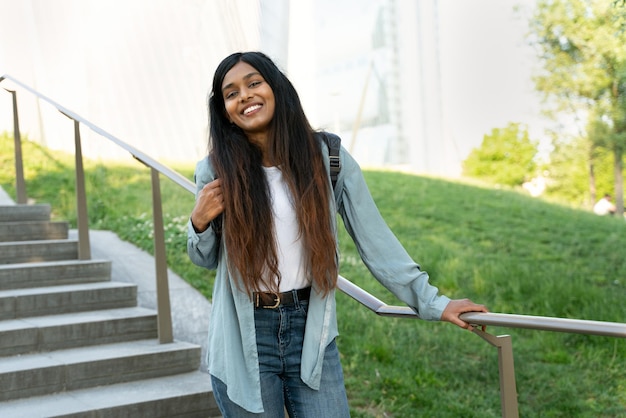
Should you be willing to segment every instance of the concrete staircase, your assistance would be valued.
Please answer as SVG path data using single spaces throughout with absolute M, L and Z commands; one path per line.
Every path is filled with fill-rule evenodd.
M 200 347 L 194 344 L 176 341 L 167 345 L 158 343 L 156 312 L 137 306 L 137 286 L 131 283 L 111 281 L 111 260 L 78 260 L 78 242 L 68 239 L 68 223 L 50 221 L 50 207 L 46 205 L 0 205 L 0 418 L 55 417 L 220 417 L 211 392 L 209 375 L 200 372 Z

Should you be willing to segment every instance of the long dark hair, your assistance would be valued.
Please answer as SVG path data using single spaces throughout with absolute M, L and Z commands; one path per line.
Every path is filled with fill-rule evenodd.
M 262 150 L 248 139 L 242 130 L 227 119 L 222 88 L 223 80 L 233 66 L 243 61 L 256 69 L 272 89 L 275 101 L 275 112 L 268 128 L 267 157 L 281 170 L 293 197 L 298 220 L 300 237 L 306 250 L 306 266 L 316 287 L 325 295 L 336 286 L 338 270 L 336 255 L 336 242 L 332 230 L 333 217 L 329 210 L 330 188 L 319 143 L 311 126 L 306 117 L 298 95 L 291 82 L 269 57 L 258 51 L 231 54 L 221 62 L 216 70 L 208 102 L 210 122 L 210 157 L 218 176 L 222 178 L 225 207 L 223 217 L 222 232 L 229 258 L 229 268 L 239 273 L 244 287 L 248 294 L 261 288 L 260 284 L 277 293 L 281 279 L 278 267 L 277 248 L 274 233 L 270 194 L 262 166 Z

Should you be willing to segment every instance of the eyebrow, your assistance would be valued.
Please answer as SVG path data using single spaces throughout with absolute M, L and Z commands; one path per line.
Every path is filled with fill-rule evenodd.
M 260 73 L 256 71 L 248 74 L 243 77 L 243 80 L 246 80 L 250 78 L 255 75 L 260 75 Z M 233 83 L 229 83 L 222 88 L 222 92 L 230 88 L 235 84 Z

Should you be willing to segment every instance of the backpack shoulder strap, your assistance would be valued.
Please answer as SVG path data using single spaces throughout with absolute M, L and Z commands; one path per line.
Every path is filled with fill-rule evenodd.
M 334 134 L 326 132 L 321 132 L 322 137 L 327 145 L 329 150 L 330 170 L 330 174 L 333 190 L 337 182 L 338 176 L 341 169 L 340 151 L 341 145 L 341 141 L 340 137 Z

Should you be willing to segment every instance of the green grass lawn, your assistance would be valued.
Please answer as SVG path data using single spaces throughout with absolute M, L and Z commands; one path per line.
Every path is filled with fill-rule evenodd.
M 382 214 L 405 247 L 431 276 L 431 282 L 452 298 L 468 297 L 487 306 L 493 312 L 626 322 L 626 221 L 619 219 L 598 217 L 588 212 L 548 203 L 510 190 L 497 190 L 437 179 L 390 172 L 365 171 L 366 178 Z M 497 351 L 477 336 L 447 323 L 378 317 L 344 294 L 337 294 L 340 334 L 338 338 L 353 417 L 499 417 L 500 409 Z M 524 417 L 626 417 L 626 339 L 492 327 L 488 332 L 512 335 L 520 413 Z M 109 230 L 140 247 L 152 251 L 150 171 L 140 164 L 85 161 L 90 227 Z M 36 201 L 51 203 L 54 217 L 75 222 L 73 157 L 24 143 L 24 154 L 28 196 Z M 169 266 L 210 299 L 214 274 L 190 264 L 186 254 L 186 221 L 195 201 L 192 195 L 162 177 L 162 185 Z M 360 261 L 350 238 L 340 229 L 341 274 L 391 305 L 400 303 L 375 281 Z M 11 196 L 15 196 L 12 139 L 0 134 L 0 184 Z M 191 179 L 195 163 L 172 167 Z

